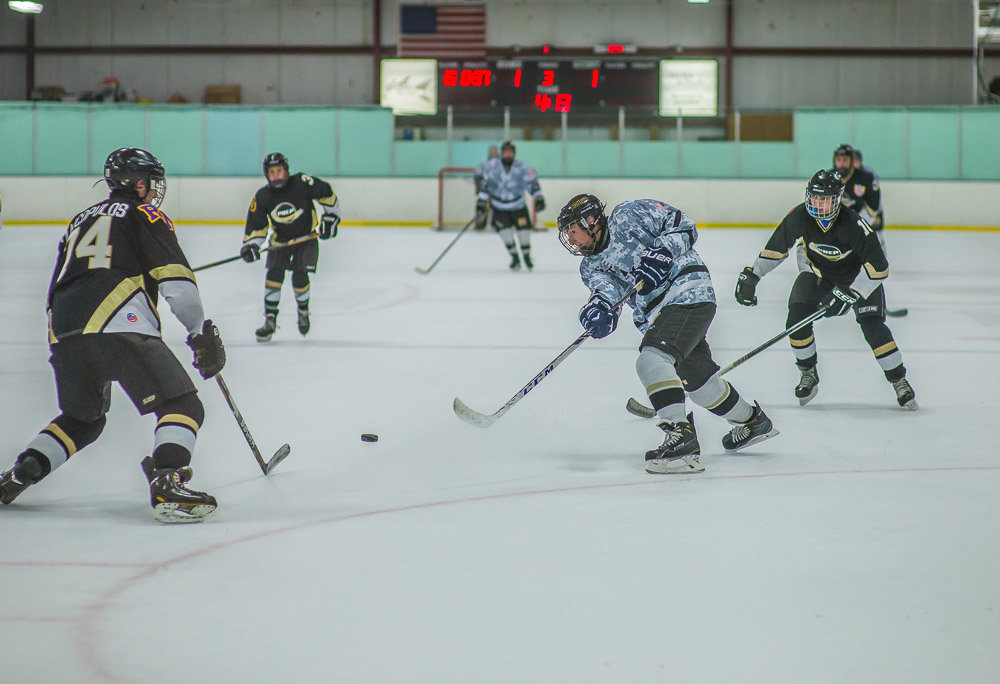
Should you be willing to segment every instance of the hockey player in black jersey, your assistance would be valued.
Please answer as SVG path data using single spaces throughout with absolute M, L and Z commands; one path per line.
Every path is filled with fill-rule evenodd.
M 262 167 L 268 184 L 258 190 L 250 203 L 240 255 L 248 264 L 260 258 L 261 247 L 271 231 L 271 243 L 281 243 L 315 234 L 313 229 L 318 229 L 318 238 L 325 240 L 336 236 L 341 217 L 339 201 L 330 184 L 318 178 L 302 173 L 290 175 L 288 159 L 280 152 L 266 154 Z M 264 303 L 265 321 L 255 332 L 258 342 L 268 342 L 275 332 L 282 287 L 286 271 L 292 271 L 292 285 L 297 306 L 298 331 L 305 336 L 309 331 L 310 274 L 316 271 L 319 249 L 316 240 L 308 240 L 295 246 L 267 251 Z M 320 213 L 316 211 L 314 201 L 319 205 Z
M 884 281 L 888 275 L 888 262 L 878 240 L 869 224 L 854 210 L 841 204 L 843 188 L 842 176 L 836 170 L 819 170 L 806 185 L 805 202 L 792 209 L 780 223 L 753 264 L 745 268 L 738 278 L 735 297 L 741 305 L 752 306 L 757 304 L 756 287 L 760 279 L 787 258 L 790 250 L 801 240 L 809 270 L 800 272 L 789 295 L 786 326 L 790 327 L 822 307 L 827 307 L 826 317 L 842 315 L 853 309 L 859 326 L 886 378 L 893 386 L 899 406 L 912 410 L 918 408 L 914 391 L 905 377 L 906 373 L 901 354 L 886 323 Z M 802 377 L 794 392 L 802 406 L 814 398 L 818 390 L 817 349 L 811 323 L 788 336 Z
M 198 431 L 204 419 L 204 410 L 190 377 L 161 338 L 157 301 L 161 294 L 188 332 L 187 342 L 194 353 L 194 365 L 205 379 L 221 371 L 226 358 L 217 327 L 205 317 L 195 278 L 178 243 L 171 220 L 159 209 L 167 187 L 163 166 L 150 152 L 135 148 L 121 148 L 106 159 L 104 177 L 111 191 L 109 198 L 84 210 L 72 220 L 62 240 L 47 297 L 50 348 L 60 412 L 28 445 L 18 457 L 12 469 L 0 475 L 0 503 L 10 504 L 16 497 L 98 438 L 105 426 L 113 382 L 118 382 L 142 415 L 152 412 L 157 416 L 152 452 L 140 464 L 148 479 L 155 518 L 163 522 L 198 522 L 215 511 L 215 497 L 185 487 L 191 476 L 190 463 Z
M 880 234 L 883 228 L 881 191 L 878 179 L 872 170 L 862 165 L 859 151 L 847 144 L 841 144 L 833 152 L 833 169 L 839 172 L 843 179 L 845 189 L 841 202 L 843 206 L 850 207 L 859 213 L 879 236 L 880 242 L 884 245 Z M 859 162 L 855 165 L 855 155 Z

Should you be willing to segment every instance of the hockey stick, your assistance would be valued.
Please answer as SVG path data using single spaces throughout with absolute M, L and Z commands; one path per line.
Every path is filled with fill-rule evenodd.
M 472 218 L 458 233 L 447 246 L 444 250 L 434 261 L 430 266 L 425 269 L 420 267 L 415 267 L 416 272 L 423 275 L 427 275 L 445 255 L 457 241 L 475 221 L 475 217 Z
M 289 455 L 291 448 L 289 444 L 285 444 L 277 450 L 270 460 L 265 462 L 239 410 L 235 404 L 231 394 L 220 373 L 214 375 L 225 399 L 248 443 L 257 462 L 266 477 L 277 465 Z
M 318 234 L 312 233 L 312 234 L 293 239 L 284 243 L 274 243 L 260 252 L 265 253 L 269 251 L 285 248 L 303 243 L 317 238 Z M 213 262 L 191 269 L 194 272 L 210 268 L 242 259 L 241 254 Z
M 490 426 L 494 423 L 535 387 L 587 339 L 591 336 L 590 332 L 585 331 L 534 377 L 503 406 L 491 415 L 486 415 L 473 410 L 456 397 L 453 403 L 453 409 L 458 417 L 466 422 L 476 426 L 485 428 Z M 626 295 L 613 305 L 613 309 L 617 311 L 631 296 L 642 289 L 643 281 L 639 281 L 628 291 Z
M 724 375 L 735 368 L 787 336 L 819 319 L 825 315 L 828 307 L 824 306 L 800 321 L 737 359 L 718 371 L 718 375 Z M 627 411 L 641 418 L 652 418 L 657 415 L 653 408 L 647 406 L 633 398 L 629 398 L 626 407 Z
M 887 309 L 885 314 L 890 317 L 905 317 L 908 313 L 908 308 L 903 308 L 893 310 Z

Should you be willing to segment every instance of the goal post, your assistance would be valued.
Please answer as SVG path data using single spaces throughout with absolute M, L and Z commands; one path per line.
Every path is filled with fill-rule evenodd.
M 434 229 L 439 230 L 453 228 L 460 228 L 473 218 L 475 212 L 476 196 L 474 179 L 475 167 L 444 167 L 439 170 L 438 175 L 437 217 Z

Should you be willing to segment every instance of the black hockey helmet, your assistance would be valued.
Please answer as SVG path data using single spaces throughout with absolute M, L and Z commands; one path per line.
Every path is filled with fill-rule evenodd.
M 505 151 L 509 149 L 513 154 L 516 154 L 516 148 L 514 144 L 509 140 L 507 140 L 502 143 L 500 150 L 501 154 Z
M 562 208 L 557 218 L 558 233 L 561 244 L 572 254 L 579 256 L 588 256 L 600 251 L 599 247 L 605 242 L 607 227 L 607 217 L 604 212 L 605 206 L 596 196 L 588 194 L 578 194 L 571 199 Z M 575 226 L 579 228 L 593 239 L 590 245 L 583 246 L 574 244 L 570 241 L 569 234 L 570 229 Z
M 805 196 L 805 204 L 808 213 L 822 225 L 825 230 L 839 214 L 842 194 L 844 189 L 843 177 L 839 171 L 834 169 L 829 170 L 823 169 L 815 173 L 807 184 Z
M 287 183 L 289 171 L 289 163 L 287 157 L 283 154 L 279 152 L 273 152 L 266 155 L 262 163 L 263 173 L 267 179 L 268 169 L 273 166 L 281 166 L 285 169 L 286 177 L 279 180 L 272 180 L 268 179 L 268 185 L 272 188 L 279 189 Z
M 853 159 L 855 151 L 854 147 L 848 144 L 841 144 L 833 151 L 833 167 L 843 173 L 847 173 L 852 169 Z M 839 166 L 837 162 L 838 157 L 846 157 L 847 161 Z
M 104 167 L 104 178 L 111 191 L 120 190 L 128 191 L 138 196 L 135 183 L 140 180 L 145 182 L 149 191 L 144 199 L 153 206 L 159 207 L 165 195 L 166 189 L 165 169 L 156 157 L 144 149 L 128 147 L 115 150 L 107 157 Z

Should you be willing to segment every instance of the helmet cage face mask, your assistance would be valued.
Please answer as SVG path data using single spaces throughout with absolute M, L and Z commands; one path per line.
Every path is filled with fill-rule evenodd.
M 839 213 L 843 188 L 841 174 L 835 171 L 820 171 L 815 174 L 807 186 L 805 194 L 805 204 L 808 214 L 820 223 L 824 230 L 828 228 Z
M 560 243 L 574 256 L 589 256 L 595 253 L 606 232 L 607 226 L 607 217 L 604 213 L 605 206 L 594 195 L 578 195 L 563 207 L 557 219 Z M 590 244 L 586 245 L 573 244 L 570 239 L 570 231 L 575 228 L 591 238 Z
M 157 208 L 161 205 L 165 196 L 167 187 L 164 167 L 152 154 L 145 150 L 137 148 L 122 148 L 111 153 L 106 160 L 104 170 L 105 181 L 112 191 L 119 190 L 129 191 L 138 197 L 136 183 L 141 180 L 145 182 L 147 189 L 146 195 L 140 199 Z

